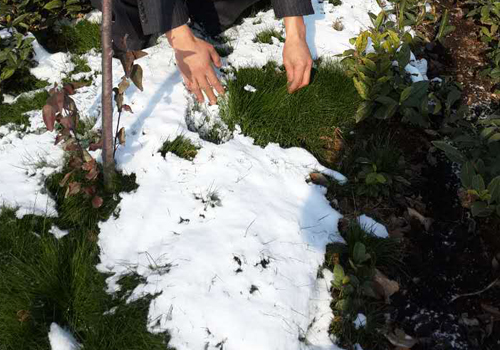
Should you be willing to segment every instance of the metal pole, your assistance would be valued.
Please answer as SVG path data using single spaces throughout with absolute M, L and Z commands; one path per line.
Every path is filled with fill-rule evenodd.
M 112 84 L 112 58 L 113 54 L 112 47 L 112 0 L 102 0 L 102 76 L 102 135 L 103 145 L 102 152 L 104 180 L 105 187 L 108 189 L 113 189 L 113 179 L 115 172 L 115 167 L 113 155 L 113 137 L 112 133 L 113 127 Z

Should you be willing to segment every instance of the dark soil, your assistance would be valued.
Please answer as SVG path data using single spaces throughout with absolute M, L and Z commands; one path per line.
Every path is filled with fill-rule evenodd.
M 407 165 L 406 175 L 412 185 L 399 193 L 393 193 L 390 198 L 371 199 L 353 195 L 330 193 L 330 199 L 336 198 L 335 207 L 348 217 L 364 213 L 385 224 L 391 236 L 401 238 L 406 252 L 404 260 L 405 273 L 387 273 L 391 279 L 398 280 L 401 290 L 391 297 L 391 327 L 403 329 L 407 334 L 420 340 L 411 350 L 472 349 L 500 349 L 500 321 L 500 303 L 500 285 L 493 287 L 481 294 L 452 300 L 455 296 L 482 290 L 500 276 L 500 269 L 494 270 L 492 260 L 500 250 L 500 220 L 494 218 L 487 221 L 470 218 L 470 214 L 461 207 L 457 193 L 459 182 L 453 167 L 439 151 L 433 151 L 431 142 L 434 138 L 421 129 L 412 129 L 407 126 L 391 126 L 390 133 L 403 152 Z M 412 208 L 433 222 L 427 230 L 419 220 L 409 215 L 408 208 Z M 364 138 L 361 131 L 359 137 Z
M 480 74 L 481 71 L 488 67 L 490 63 L 487 55 L 488 45 L 480 40 L 479 27 L 471 18 L 466 17 L 468 11 L 464 0 L 437 0 L 432 2 L 436 7 L 438 13 L 444 13 L 445 9 L 449 11 L 449 24 L 455 26 L 455 30 L 445 38 L 442 44 L 436 42 L 427 45 L 427 53 L 429 60 L 429 77 L 448 75 L 452 76 L 455 80 L 463 85 L 463 102 L 470 106 L 478 104 L 488 104 L 492 102 L 498 102 L 499 97 L 493 93 L 494 85 L 489 78 Z M 438 30 L 438 24 L 431 27 L 422 29 L 427 33 Z

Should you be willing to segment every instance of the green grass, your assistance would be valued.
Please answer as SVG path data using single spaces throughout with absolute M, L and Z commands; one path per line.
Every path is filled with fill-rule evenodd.
M 40 110 L 45 104 L 49 96 L 48 91 L 42 91 L 37 93 L 30 97 L 26 96 L 19 98 L 15 103 L 11 104 L 0 104 L 0 126 L 10 123 L 16 124 L 21 126 L 25 126 L 29 125 L 29 117 L 24 113 L 34 110 Z
M 274 37 L 280 41 L 280 42 L 284 42 L 285 40 L 281 33 L 275 29 L 274 28 L 270 28 L 262 31 L 257 34 L 256 35 L 253 41 L 256 42 L 268 44 L 273 44 L 273 42 L 272 38 Z
M 226 57 L 230 55 L 234 50 L 234 49 L 231 45 L 225 44 L 221 45 L 215 45 L 214 47 L 220 57 Z
M 181 158 L 192 161 L 197 154 L 197 152 L 200 148 L 192 143 L 192 141 L 182 135 L 178 135 L 173 141 L 166 140 L 163 144 L 159 151 L 164 158 L 168 152 L 172 153 L 176 155 Z
M 235 79 L 228 82 L 227 91 L 227 98 L 221 101 L 221 117 L 232 130 L 236 124 L 241 126 L 243 133 L 254 138 L 256 144 L 264 146 L 271 142 L 277 143 L 284 147 L 302 147 L 308 150 L 321 161 L 326 162 L 326 148 L 329 140 L 334 137 L 334 129 L 339 126 L 345 133 L 353 127 L 354 123 L 353 117 L 360 102 L 360 98 L 350 78 L 345 75 L 343 65 L 332 60 L 319 63 L 310 85 L 293 94 L 287 93 L 287 82 L 286 75 L 283 69 L 278 72 L 276 64 L 271 63 L 263 68 L 243 68 L 235 72 Z M 253 93 L 243 89 L 248 84 L 254 87 L 258 90 Z
M 78 196 L 72 196 L 64 199 L 64 190 L 57 185 L 64 174 L 54 174 L 47 181 L 48 190 L 55 197 L 59 216 L 55 218 L 28 215 L 19 220 L 15 215 L 15 210 L 4 207 L 0 208 L 0 291 L 0 350 L 50 350 L 47 334 L 53 321 L 68 329 L 85 349 L 97 350 L 148 349 L 166 350 L 169 339 L 168 333 L 151 334 L 147 330 L 149 304 L 154 294 L 129 303 L 125 302 L 127 297 L 142 280 L 134 272 L 120 279 L 121 291 L 113 295 L 105 293 L 107 275 L 101 274 L 95 267 L 99 260 L 99 248 L 97 244 L 98 222 L 114 214 L 120 197 L 115 194 L 107 194 L 104 198 L 105 205 L 98 210 L 94 209 Z M 118 175 L 117 180 L 117 191 L 133 190 L 137 187 L 134 176 Z M 58 240 L 48 231 L 54 223 L 62 229 L 69 229 L 69 234 Z M 106 313 L 114 308 L 114 313 Z
M 342 1 L 340 0 L 328 0 L 329 3 L 335 6 L 339 6 L 342 5 Z

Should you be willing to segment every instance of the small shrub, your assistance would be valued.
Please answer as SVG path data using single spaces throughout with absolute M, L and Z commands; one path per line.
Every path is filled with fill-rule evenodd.
M 163 144 L 159 151 L 164 158 L 168 152 L 172 153 L 176 155 L 181 158 L 192 161 L 196 157 L 197 152 L 200 148 L 192 143 L 189 139 L 182 135 L 178 135 L 173 141 L 166 140 Z
M 341 346 L 349 348 L 358 343 L 364 348 L 375 349 L 387 349 L 387 342 L 382 334 L 385 326 L 383 316 L 387 308 L 379 299 L 374 279 L 377 268 L 393 270 L 402 268 L 402 252 L 399 242 L 390 238 L 379 238 L 361 228 L 358 222 L 354 221 L 348 223 L 346 228 L 341 229 L 341 234 L 347 244 L 335 243 L 327 246 L 326 267 L 333 271 L 334 277 L 332 284 L 332 294 L 334 298 L 332 305 L 333 312 L 335 316 L 330 326 L 330 333 L 336 337 Z M 365 327 L 355 328 L 354 321 L 360 312 L 368 318 Z
M 281 33 L 276 30 L 277 29 L 270 28 L 262 31 L 257 34 L 256 35 L 253 41 L 256 43 L 259 42 L 257 43 L 273 44 L 273 40 L 272 39 L 273 37 L 277 39 L 281 42 L 284 42 L 285 40 Z
M 469 121 L 459 121 L 455 127 L 449 127 L 450 137 L 450 142 L 444 141 L 433 141 L 434 146 L 445 152 L 446 156 L 452 161 L 461 165 L 460 178 L 462 187 L 459 194 L 463 207 L 471 209 L 472 215 L 480 217 L 487 217 L 495 213 L 500 217 L 500 118 L 496 116 L 491 116 L 474 124 Z
M 318 64 L 317 68 L 313 72 L 310 86 L 304 88 L 293 94 L 287 93 L 287 80 L 285 72 L 272 62 L 262 68 L 242 68 L 235 72 L 235 79 L 228 82 L 227 91 L 227 97 L 220 102 L 221 117 L 231 130 L 238 124 L 244 133 L 254 138 L 257 145 L 264 146 L 271 142 L 279 143 L 283 147 L 304 147 L 325 163 L 330 158 L 327 154 L 330 150 L 330 145 L 335 137 L 335 130 L 339 128 L 346 132 L 352 125 L 352 118 L 359 104 L 360 99 L 350 78 L 346 76 L 344 66 L 334 61 L 325 61 Z M 251 85 L 256 91 L 248 91 L 247 85 Z
M 49 28 L 62 19 L 76 19 L 79 14 L 88 12 L 92 9 L 90 0 L 54 0 L 50 1 L 42 0 L 27 0 L 23 1 L 13 0 L 0 0 L 0 26 L 9 28 L 13 27 L 22 32 L 31 32 L 43 30 Z
M 18 98 L 16 102 L 12 104 L 0 104 L 0 125 L 11 123 L 23 126 L 29 126 L 29 117 L 24 113 L 34 110 L 38 110 L 42 108 L 46 101 L 49 96 L 48 91 L 42 91 L 30 96 L 25 96 Z

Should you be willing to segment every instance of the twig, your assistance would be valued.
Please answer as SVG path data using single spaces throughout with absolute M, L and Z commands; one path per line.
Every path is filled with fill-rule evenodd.
M 459 298 L 463 297 L 470 296 L 478 295 L 488 290 L 498 284 L 499 284 L 500 278 L 497 278 L 492 282 L 485 288 L 479 291 L 475 292 L 458 295 L 454 296 L 450 301 L 449 303 L 451 303 L 458 299 Z

